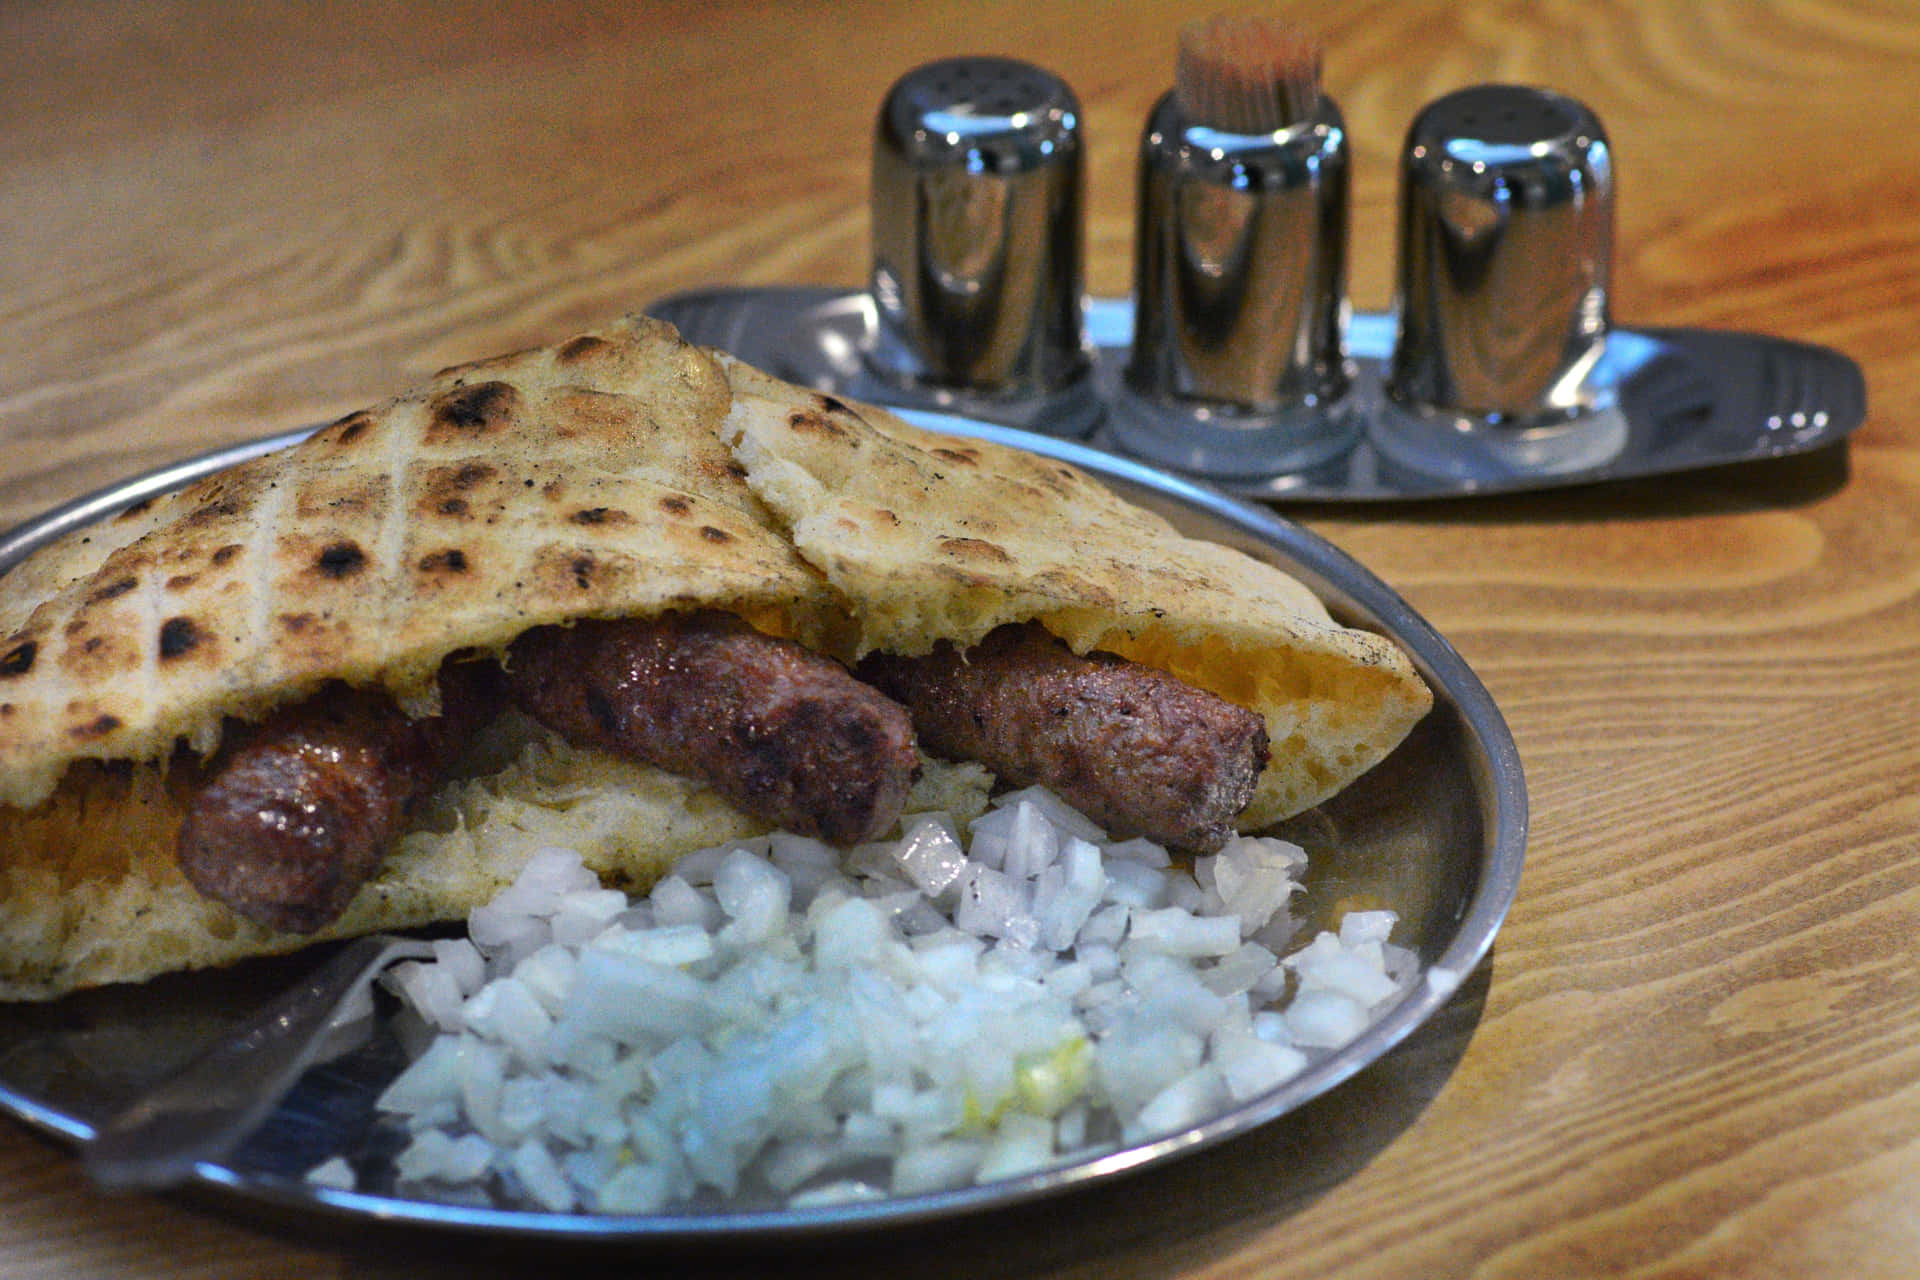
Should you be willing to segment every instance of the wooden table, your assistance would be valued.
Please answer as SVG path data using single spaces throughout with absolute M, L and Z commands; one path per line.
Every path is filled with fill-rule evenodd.
M 1621 177 L 1614 314 L 1624 322 L 1748 329 L 1839 347 L 1866 368 L 1871 417 L 1843 450 L 1726 471 L 1529 497 L 1291 513 L 1364 560 L 1459 646 L 1509 717 L 1532 783 L 1533 828 L 1523 889 L 1491 960 L 1417 1040 L 1304 1114 L 1154 1175 L 1023 1211 L 792 1255 L 666 1259 L 689 1271 L 1129 1276 L 1888 1277 L 1920 1275 L 1920 306 L 1920 16 L 1902 0 L 1675 0 L 1635 3 L 1347 2 L 1315 16 L 1356 147 L 1353 295 L 1362 309 L 1390 300 L 1395 150 L 1413 112 L 1444 91 L 1489 79 L 1549 84 L 1591 104 L 1613 136 Z M 880 96 L 910 66 L 957 52 L 1009 52 L 1057 70 L 1082 96 L 1091 143 L 1089 275 L 1097 294 L 1129 289 L 1134 139 L 1150 102 L 1170 80 L 1173 25 L 1204 6 L 1070 2 L 521 4 L 44 2 L 0 11 L 0 523 L 201 448 L 336 417 L 457 360 L 556 339 L 673 291 L 712 284 L 858 284 L 866 268 L 868 130 Z M 65 1151 L 13 1123 L 0 1125 L 0 1276 L 486 1275 L 553 1265 L 326 1225 L 280 1228 L 196 1200 L 96 1195 Z

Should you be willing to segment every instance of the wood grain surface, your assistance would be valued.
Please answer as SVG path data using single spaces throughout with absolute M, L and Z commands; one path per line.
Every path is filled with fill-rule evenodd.
M 1847 447 L 1803 458 L 1575 492 L 1430 505 L 1292 509 L 1399 589 L 1474 665 L 1512 724 L 1531 783 L 1533 825 L 1523 890 L 1489 963 L 1414 1042 L 1305 1112 L 1152 1176 L 985 1219 L 759 1255 L 567 1257 L 562 1266 L 703 1274 L 1151 1277 L 1908 1277 L 1920 1275 L 1920 245 L 1920 11 L 1905 0 L 1345 2 L 1290 7 L 1319 29 L 1355 146 L 1354 298 L 1363 309 L 1389 304 L 1396 149 L 1415 110 L 1446 90 L 1494 80 L 1551 85 L 1593 106 L 1613 138 L 1620 174 L 1614 315 L 1625 322 L 1754 330 L 1840 348 L 1866 369 L 1871 416 Z M 1020 55 L 1064 75 L 1086 105 L 1090 286 L 1104 296 L 1129 289 L 1134 141 L 1150 103 L 1171 80 L 1173 27 L 1210 6 L 1001 0 L 419 4 L 39 0 L 0 8 L 0 525 L 184 453 L 338 416 L 456 361 L 557 338 L 668 293 L 705 285 L 857 284 L 866 270 L 868 131 L 887 85 L 918 62 L 963 51 Z M 14 1123 L 0 1124 L 0 1276 L 343 1277 L 560 1273 L 557 1261 L 337 1222 L 267 1222 L 211 1200 L 97 1195 L 64 1150 Z

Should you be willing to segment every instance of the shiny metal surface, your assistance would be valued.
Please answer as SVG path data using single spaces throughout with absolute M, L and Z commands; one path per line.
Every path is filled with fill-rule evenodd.
M 1154 107 L 1141 138 L 1135 249 L 1135 329 L 1120 396 L 1113 402 L 1109 427 L 1131 452 L 1199 475 L 1246 476 L 1319 464 L 1348 447 L 1359 424 L 1339 405 L 1352 383 L 1345 342 L 1350 167 L 1345 129 L 1337 104 L 1323 95 L 1311 117 L 1271 135 L 1234 135 L 1195 125 L 1185 118 L 1177 94 L 1168 94 Z
M 302 979 L 201 1056 L 141 1094 L 100 1127 L 82 1149 L 89 1177 L 107 1190 L 153 1190 L 192 1180 L 200 1164 L 224 1159 L 253 1132 L 311 1065 L 325 1056 L 347 1010 L 366 995 L 367 985 L 389 964 L 400 959 L 432 957 L 432 947 L 422 940 L 390 935 L 367 935 L 347 944 L 324 965 Z
M 1426 976 L 1355 1041 L 1314 1061 L 1300 1076 L 1183 1131 L 1009 1179 L 957 1191 L 801 1209 L 761 1203 L 706 1203 L 643 1218 L 556 1214 L 409 1199 L 394 1192 L 391 1161 L 404 1140 L 374 1112 L 373 1101 L 406 1061 L 391 1018 L 377 1017 L 364 1044 L 309 1071 L 252 1136 L 223 1157 L 195 1162 L 193 1187 L 244 1210 L 318 1218 L 335 1230 L 409 1228 L 542 1242 L 770 1243 L 840 1236 L 985 1212 L 1140 1173 L 1242 1134 L 1322 1097 L 1424 1030 L 1485 959 L 1518 889 L 1529 821 L 1524 775 L 1512 736 L 1486 689 L 1452 646 L 1377 577 L 1326 541 L 1261 509 L 1083 445 L 939 415 L 907 411 L 921 425 L 1015 445 L 1082 467 L 1190 534 L 1229 544 L 1295 573 L 1343 620 L 1390 635 L 1408 651 L 1435 692 L 1435 709 L 1398 750 L 1337 798 L 1282 830 L 1310 851 L 1307 897 L 1329 903 L 1358 894 L 1396 906 L 1402 916 L 1396 939 L 1419 953 Z M 69 1143 L 84 1144 L 153 1084 L 236 1030 L 315 961 L 296 955 L 77 994 L 50 1004 L 0 1004 L 0 1110 Z M 161 488 L 176 487 L 306 434 L 302 431 L 233 447 L 133 481 L 68 505 L 1 538 L 0 573 L 75 524 L 78 510 L 102 518 Z M 304 1171 L 339 1154 L 359 1171 L 361 1190 L 346 1193 L 306 1183 Z
M 1066 83 L 1038 67 L 1003 57 L 961 57 L 929 63 L 909 72 L 893 86 L 880 107 L 873 143 L 871 198 L 872 261 L 870 287 L 880 320 L 865 355 L 873 373 L 902 388 L 946 388 L 988 397 L 1045 397 L 1085 377 L 1088 364 L 1082 329 L 1084 156 L 1079 105 Z
M 1355 312 L 1346 331 L 1355 382 L 1337 408 L 1360 425 L 1348 449 L 1315 465 L 1223 476 L 1188 466 L 1180 456 L 1144 455 L 1115 426 L 1118 408 L 1129 403 L 1121 376 L 1132 343 L 1133 309 L 1129 300 L 1095 298 L 1087 304 L 1087 332 L 1094 349 L 1095 410 L 1103 416 L 1085 441 L 1097 448 L 1197 478 L 1235 495 L 1277 502 L 1377 502 L 1446 499 L 1555 488 L 1676 473 L 1809 453 L 1844 441 L 1866 418 L 1866 387 L 1859 365 L 1836 350 L 1757 334 L 1689 329 L 1615 327 L 1586 381 L 1605 390 L 1608 409 L 1561 422 L 1503 431 L 1481 431 L 1478 421 L 1413 415 L 1386 394 L 1384 379 L 1396 332 L 1393 315 Z M 857 352 L 876 322 L 865 291 L 801 287 L 704 290 L 663 298 L 646 309 L 698 342 L 718 346 L 796 383 L 897 406 L 914 407 L 861 377 Z M 1194 421 L 1195 446 L 1232 447 L 1237 428 Z M 1003 406 L 1051 434 L 1062 433 L 1042 400 Z
M 1398 301 L 1399 327 L 1387 380 L 1389 395 L 1417 411 L 1483 419 L 1494 427 L 1534 426 L 1605 408 L 1605 390 L 1589 378 L 1607 339 L 1614 208 L 1613 157 L 1600 121 L 1579 102 L 1547 90 L 1484 84 L 1447 95 L 1420 111 L 1407 133 L 1400 166 Z
M 1350 171 L 1344 125 L 1333 100 L 1323 97 L 1312 118 L 1272 135 L 1231 135 L 1189 124 L 1173 93 L 1157 104 L 1142 138 L 1135 250 L 1136 329 L 1125 379 L 1130 388 L 1151 398 L 1196 401 L 1257 413 L 1332 402 L 1349 382 L 1344 346 Z

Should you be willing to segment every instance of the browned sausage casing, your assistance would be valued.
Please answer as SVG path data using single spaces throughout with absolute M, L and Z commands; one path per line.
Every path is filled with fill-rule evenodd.
M 851 676 L 842 666 L 793 642 L 763 635 L 729 614 L 705 612 L 645 620 L 591 621 L 568 627 L 538 627 L 515 640 L 506 663 L 509 688 L 524 709 L 576 744 L 611 751 L 706 783 L 744 811 L 786 829 L 845 846 L 880 837 L 898 819 L 918 768 L 912 724 L 905 710 Z
M 336 920 L 397 839 L 415 802 L 439 780 L 449 746 L 480 712 L 466 683 L 442 681 L 450 716 L 413 722 L 384 694 L 335 686 L 236 733 L 195 791 L 177 838 L 176 855 L 183 872 L 199 892 L 272 929 L 306 935 Z
M 872 654 L 857 668 L 860 676 L 910 708 L 922 745 L 937 756 L 978 761 L 1014 785 L 1043 784 L 1115 835 L 1143 835 L 1183 851 L 1211 852 L 1233 834 L 1233 818 L 1248 805 L 1270 749 L 1260 717 L 1164 672 L 1101 652 L 1081 657 L 1037 625 L 1000 627 L 964 655 L 944 643 L 924 658 Z

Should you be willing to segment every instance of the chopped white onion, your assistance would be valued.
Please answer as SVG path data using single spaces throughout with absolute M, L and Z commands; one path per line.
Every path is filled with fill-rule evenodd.
M 381 1095 L 378 1106 L 413 1131 L 394 1164 L 400 1184 L 414 1194 L 492 1198 L 554 1212 L 655 1213 L 703 1194 L 770 1196 L 796 1207 L 934 1192 L 1033 1172 L 1123 1142 L 1183 1129 L 1285 1084 L 1325 1051 L 1348 1042 L 1417 977 L 1414 957 L 1391 943 L 1392 912 L 1357 912 L 1282 959 L 1305 854 L 1280 840 L 1238 838 L 1185 872 L 1161 846 L 1137 839 L 1116 842 L 1043 789 L 1005 795 L 965 833 L 944 813 L 909 818 L 897 840 L 847 852 L 788 833 L 708 849 L 685 858 L 641 900 L 601 888 L 574 853 L 541 848 L 510 887 L 470 916 L 468 938 L 436 944 L 434 960 L 396 965 L 385 981 L 438 1034 Z M 350 1185 L 351 1172 L 332 1162 L 309 1175 L 324 1186 Z

